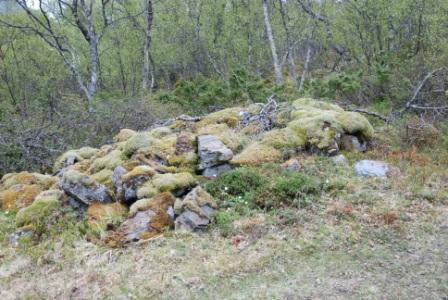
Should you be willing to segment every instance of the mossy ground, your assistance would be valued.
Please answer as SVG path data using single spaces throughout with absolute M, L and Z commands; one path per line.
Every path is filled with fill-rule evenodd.
M 448 152 L 443 138 L 431 147 L 410 147 L 399 142 L 397 127 L 391 126 L 379 128 L 374 150 L 364 153 L 346 154 L 351 166 L 359 159 L 383 159 L 394 167 L 394 175 L 387 179 L 368 179 L 356 177 L 352 167 L 335 166 L 329 157 L 302 155 L 298 157 L 303 167 L 298 174 L 283 172 L 276 163 L 258 167 L 237 169 L 230 178 L 217 183 L 213 192 L 221 207 L 210 230 L 201 234 L 180 234 L 168 232 L 147 242 L 121 249 L 112 249 L 96 245 L 86 240 L 84 222 L 63 218 L 64 223 L 53 224 L 39 242 L 25 239 L 16 250 L 7 245 L 6 239 L 14 229 L 14 214 L 0 213 L 0 237 L 4 241 L 0 250 L 0 295 L 1 299 L 16 298 L 77 298 L 236 299 L 307 299 L 312 298 L 391 299 L 408 298 L 443 299 L 448 294 L 448 259 L 448 186 Z M 267 208 L 257 203 L 260 197 L 249 198 L 256 186 L 268 187 L 286 199 L 294 199 L 289 189 L 293 185 L 303 193 L 296 199 L 307 199 L 305 206 L 299 201 Z M 224 201 L 233 205 L 223 205 Z

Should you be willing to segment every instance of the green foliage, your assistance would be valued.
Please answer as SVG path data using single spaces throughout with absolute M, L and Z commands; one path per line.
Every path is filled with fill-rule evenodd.
M 245 207 L 260 208 L 270 208 L 286 206 L 304 207 L 310 204 L 321 189 L 321 182 L 317 177 L 295 172 L 286 171 L 272 165 L 266 165 L 261 168 L 256 169 L 248 168 L 239 168 L 223 174 L 215 180 L 206 184 L 206 190 L 217 199 L 220 207 L 234 207 L 240 210 Z

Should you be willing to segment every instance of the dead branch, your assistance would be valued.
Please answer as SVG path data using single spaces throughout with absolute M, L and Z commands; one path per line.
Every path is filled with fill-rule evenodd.
M 351 110 L 348 110 L 348 111 L 360 113 L 372 116 L 378 118 L 387 123 L 390 122 L 390 118 L 389 118 L 377 113 L 371 112 L 365 110 L 359 109 L 355 109 Z
M 402 114 L 406 111 L 411 108 L 418 109 L 440 109 L 438 108 L 426 108 L 423 106 L 414 105 L 413 103 L 415 102 L 422 89 L 428 80 L 436 73 L 441 71 L 445 69 L 445 67 L 441 67 L 430 72 L 426 75 L 416 88 L 412 96 L 408 101 L 405 106 L 399 113 L 400 116 Z M 439 108 L 442 109 L 444 108 Z

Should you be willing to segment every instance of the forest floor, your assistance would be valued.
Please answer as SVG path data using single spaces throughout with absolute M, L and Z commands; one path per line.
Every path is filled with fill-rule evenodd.
M 360 158 L 384 159 L 396 169 L 388 179 L 356 177 L 351 167 L 339 171 L 326 160 L 303 157 L 304 173 L 308 166 L 318 167 L 328 179 L 344 179 L 343 188 L 323 192 L 318 201 L 309 207 L 301 209 L 286 208 L 268 212 L 254 211 L 231 222 L 231 230 L 224 233 L 218 225 L 204 233 L 192 234 L 170 232 L 146 242 L 118 249 L 111 249 L 93 244 L 80 237 L 57 236 L 44 246 L 28 245 L 18 249 L 3 245 L 0 249 L 0 299 L 320 299 L 324 298 L 359 299 L 448 299 L 448 156 L 445 146 L 422 151 L 410 150 L 394 151 L 381 149 L 348 157 L 351 163 Z M 12 218 L 6 215 L 0 215 L 0 227 L 6 232 Z

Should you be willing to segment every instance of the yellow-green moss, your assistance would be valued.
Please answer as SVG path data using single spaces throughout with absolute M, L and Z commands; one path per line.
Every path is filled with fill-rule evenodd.
M 233 107 L 235 108 L 229 108 L 212 113 L 204 117 L 202 120 L 195 124 L 195 128 L 199 128 L 212 124 L 227 124 L 230 128 L 234 128 L 235 127 L 239 124 L 240 118 L 240 112 L 244 109 L 237 107 Z
M 149 132 L 152 137 L 157 138 L 161 138 L 171 134 L 172 132 L 172 130 L 168 127 L 158 127 L 153 129 Z
M 83 160 L 92 158 L 100 152 L 100 150 L 95 148 L 88 147 L 84 147 L 76 150 L 70 150 L 66 152 L 57 158 L 54 164 L 53 171 L 56 172 L 63 168 L 64 166 L 64 162 L 69 156 L 73 156 L 75 157 L 75 161 L 79 162 Z
M 194 165 L 197 163 L 198 157 L 196 153 L 194 152 L 188 152 L 181 155 L 175 155 L 173 156 L 168 159 L 168 163 L 173 166 L 180 167 L 186 167 Z
M 212 135 L 221 141 L 229 148 L 234 151 L 238 149 L 247 141 L 247 137 L 233 130 L 225 123 L 219 124 L 209 124 L 197 129 L 197 135 Z
M 291 113 L 293 120 L 286 126 L 296 132 L 300 131 L 305 132 L 308 137 L 308 142 L 315 145 L 321 149 L 329 147 L 333 143 L 337 133 L 341 134 L 345 133 L 359 136 L 366 140 L 372 139 L 374 132 L 373 128 L 367 119 L 358 113 L 350 112 L 345 112 L 343 109 L 336 105 L 310 99 L 301 99 L 294 102 L 294 106 L 297 110 Z
M 128 158 L 138 150 L 142 148 L 148 147 L 152 145 L 156 139 L 152 136 L 150 132 L 139 132 L 131 137 L 130 139 L 126 141 L 123 152 Z
M 128 182 L 132 180 L 133 178 L 141 176 L 147 177 L 149 178 L 155 175 L 156 173 L 154 169 L 152 167 L 143 165 L 142 166 L 138 166 L 133 169 L 129 172 L 122 176 L 122 178 L 121 178 L 123 182 Z
M 158 174 L 154 176 L 152 182 L 155 188 L 162 192 L 175 190 L 181 188 L 190 187 L 196 185 L 197 182 L 193 175 L 189 173 L 184 172 L 180 173 L 173 174 L 169 173 L 165 174 Z
M 246 148 L 239 154 L 233 157 L 233 158 L 230 162 L 231 164 L 240 166 L 255 165 L 259 165 L 270 162 L 278 162 L 282 160 L 283 156 L 281 152 L 273 147 L 268 145 L 259 143 L 260 142 L 255 142 L 250 145 Z
M 44 225 L 48 221 L 48 217 L 60 206 L 60 200 L 63 194 L 59 191 L 47 191 L 37 197 L 35 201 L 29 206 L 22 209 L 17 213 L 16 218 L 16 223 L 17 227 L 20 227 L 28 225 L 32 226 L 37 229 Z
M 137 132 L 133 130 L 129 129 L 123 129 L 114 137 L 114 141 L 118 143 L 120 142 L 124 142 L 128 140 L 136 134 L 137 134 Z
M 113 189 L 112 177 L 113 171 L 106 169 L 105 169 L 101 171 L 90 176 L 96 182 L 100 184 L 104 185 L 111 190 Z
M 311 109 L 330 110 L 338 112 L 345 112 L 342 108 L 337 105 L 328 102 L 316 100 L 311 98 L 300 98 L 302 99 L 295 100 L 292 104 L 292 106 L 296 109 L 304 109 L 306 110 Z
M 264 135 L 260 143 L 270 146 L 280 150 L 297 149 L 304 148 L 307 142 L 307 136 L 305 132 L 300 130 L 294 131 L 289 128 L 284 128 L 282 129 L 275 129 L 268 132 Z
M 159 192 L 157 188 L 153 185 L 151 181 L 147 181 L 142 185 L 138 187 L 137 192 L 137 198 L 140 199 L 146 198 L 150 198 L 154 196 Z
M 144 154 L 145 156 L 152 157 L 156 157 L 168 161 L 171 157 L 175 155 L 176 149 L 176 144 L 177 138 L 174 134 L 160 139 L 154 139 L 150 145 L 146 147 L 143 147 L 138 150 L 138 153 Z
M 68 182 L 77 183 L 87 187 L 93 186 L 96 184 L 94 180 L 89 176 L 87 175 L 74 170 L 69 170 L 64 173 L 64 179 L 68 181 Z
M 95 159 L 92 164 L 91 168 L 91 172 L 94 173 L 99 172 L 99 171 L 104 169 L 113 170 L 118 166 L 122 164 L 123 164 L 123 154 L 120 150 L 116 149 L 118 150 L 113 150 L 111 151 L 106 155 L 100 158 Z

